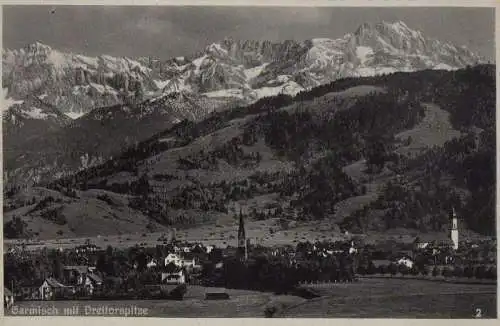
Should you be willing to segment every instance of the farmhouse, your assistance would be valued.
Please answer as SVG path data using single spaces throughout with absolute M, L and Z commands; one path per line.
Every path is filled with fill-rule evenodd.
M 39 288 L 39 292 L 41 300 L 54 300 L 55 298 L 63 296 L 68 289 L 69 288 L 65 286 L 55 279 L 50 277 L 51 278 L 47 278 Z
M 14 304 L 14 296 L 12 292 L 8 289 L 4 287 L 4 294 L 3 292 L 4 298 L 4 307 L 9 308 Z
M 63 269 L 63 274 L 67 284 L 76 285 L 82 285 L 84 282 L 87 274 L 90 274 L 92 270 L 89 266 L 83 265 L 77 265 L 75 266 L 64 266 Z
M 171 254 L 168 254 L 164 261 L 164 265 L 166 266 L 172 263 L 173 264 L 180 267 L 181 265 L 182 267 L 181 260 L 180 256 L 174 253 L 169 253 Z
M 84 286 L 86 291 L 89 295 L 92 295 L 95 291 L 96 290 L 101 288 L 103 284 L 103 283 L 102 279 L 98 276 L 94 274 L 87 274 L 85 280 Z
M 403 258 L 398 259 L 396 263 L 397 265 L 401 265 L 405 266 L 410 269 L 413 268 L 414 263 L 411 259 L 407 257 L 403 257 Z
M 199 261 L 198 257 L 192 254 L 185 254 L 180 260 L 181 267 L 185 267 L 188 269 L 193 269 L 200 268 Z
M 84 244 L 86 245 L 82 245 L 75 248 L 75 252 L 78 254 L 92 253 L 96 252 L 100 250 L 100 248 L 93 244 Z
M 174 269 L 170 271 L 164 272 L 161 275 L 161 283 L 172 284 L 184 284 L 186 283 L 186 279 L 185 274 L 183 270 L 179 268 Z
M 152 268 L 158 266 L 158 262 L 157 259 L 153 258 L 147 263 L 146 267 L 147 265 L 147 268 Z

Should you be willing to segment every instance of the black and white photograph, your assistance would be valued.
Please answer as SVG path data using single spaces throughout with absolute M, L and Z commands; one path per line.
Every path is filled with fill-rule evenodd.
M 2 65 L 3 311 L 6 316 L 205 318 L 317 318 L 497 319 L 496 122 L 495 7 L 418 7 L 260 6 L 249 4 L 242 6 L 180 5 L 2 5 Z

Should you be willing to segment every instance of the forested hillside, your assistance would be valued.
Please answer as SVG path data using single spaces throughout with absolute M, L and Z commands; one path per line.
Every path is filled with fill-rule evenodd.
M 300 93 L 295 97 L 284 95 L 262 99 L 252 105 L 214 113 L 200 122 L 184 121 L 130 148 L 118 157 L 69 177 L 43 185 L 57 191 L 85 191 L 98 188 L 129 198 L 129 207 L 164 225 L 195 225 L 227 218 L 229 222 L 239 210 L 252 219 L 277 218 L 305 223 L 310 220 L 329 220 L 343 230 L 358 232 L 382 231 L 392 228 L 416 229 L 422 232 L 442 231 L 447 228 L 449 212 L 453 206 L 468 228 L 484 234 L 494 232 L 495 174 L 495 66 L 483 65 L 455 71 L 440 71 L 432 70 L 359 78 L 347 78 Z M 19 206 L 7 207 L 14 214 Z

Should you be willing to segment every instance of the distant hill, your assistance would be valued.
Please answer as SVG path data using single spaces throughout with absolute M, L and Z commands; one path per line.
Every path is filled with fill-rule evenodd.
M 283 222 L 305 224 L 324 220 L 335 226 L 330 232 L 377 232 L 395 228 L 434 232 L 446 230 L 451 206 L 463 218 L 465 227 L 484 234 L 494 232 L 495 134 L 495 67 L 491 65 L 479 65 L 454 71 L 430 70 L 408 73 L 401 72 L 371 77 L 346 78 L 299 93 L 294 97 L 283 95 L 261 99 L 253 104 L 212 113 L 200 121 L 184 120 L 146 140 L 137 143 L 112 159 L 69 176 L 40 185 L 60 193 L 85 192 L 95 189 L 105 190 L 120 198 L 127 198 L 127 207 L 145 217 L 141 222 L 144 227 L 149 219 L 156 226 L 192 226 L 219 223 L 233 223 L 240 210 L 250 219 L 261 220 L 279 218 Z M 6 199 L 6 222 L 13 216 L 37 221 L 42 213 L 64 203 L 47 202 L 43 208 L 37 207 L 41 198 L 30 199 L 31 210 L 26 210 L 27 199 L 13 189 Z M 88 209 L 95 211 L 95 205 L 78 195 L 70 201 L 88 203 Z M 73 234 L 83 233 L 82 226 L 71 224 Z M 42 223 L 54 223 L 46 219 Z

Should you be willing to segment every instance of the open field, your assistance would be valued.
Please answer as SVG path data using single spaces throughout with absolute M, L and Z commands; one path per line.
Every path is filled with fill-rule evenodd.
M 434 104 L 424 104 L 425 110 L 425 117 L 418 125 L 411 129 L 397 134 L 396 137 L 401 140 L 411 139 L 409 146 L 404 146 L 395 151 L 402 154 L 417 153 L 434 146 L 443 146 L 445 142 L 461 136 L 461 133 L 457 130 L 453 129 L 449 119 L 450 113 L 442 109 L 438 106 Z
M 303 224 L 298 223 L 287 229 L 282 229 L 276 218 L 260 221 L 246 221 L 247 238 L 251 240 L 251 244 L 259 244 L 267 247 L 289 245 L 296 246 L 299 242 L 332 241 L 343 241 L 352 236 L 359 236 L 367 243 L 376 243 L 381 241 L 392 240 L 407 243 L 412 243 L 417 235 L 424 242 L 447 237 L 447 233 L 439 232 L 422 233 L 415 230 L 398 228 L 380 232 L 371 232 L 367 234 L 358 234 L 346 235 L 340 231 L 334 221 L 329 220 L 317 221 L 309 221 Z M 30 240 L 22 239 L 4 239 L 4 252 L 10 248 L 26 244 L 26 250 L 37 250 L 45 247 L 49 249 L 69 249 L 85 244 L 87 240 L 104 249 L 108 246 L 116 248 L 128 248 L 139 244 L 150 248 L 164 243 L 157 240 L 163 235 L 169 236 L 169 232 L 156 232 L 154 233 L 129 233 L 118 235 L 70 238 Z M 225 223 L 221 225 L 200 225 L 194 228 L 178 229 L 176 233 L 176 238 L 181 241 L 196 242 L 206 245 L 214 245 L 220 248 L 237 245 L 237 233 L 238 227 L 236 219 L 233 225 Z M 480 235 L 465 229 L 461 239 L 476 240 L 490 239 L 489 237 Z
M 496 285 L 479 285 L 453 284 L 414 280 L 390 279 L 363 279 L 356 283 L 344 284 L 330 284 L 314 288 L 324 296 L 319 298 L 308 300 L 293 296 L 276 295 L 269 293 L 241 290 L 225 290 L 230 296 L 230 300 L 220 301 L 205 301 L 204 295 L 207 288 L 199 286 L 190 286 L 183 301 L 149 300 L 111 301 L 59 301 L 19 302 L 16 307 L 57 307 L 59 314 L 64 314 L 63 308 L 78 306 L 78 315 L 85 315 L 85 306 L 100 307 L 104 306 L 117 308 L 134 306 L 148 309 L 147 317 L 264 317 L 264 312 L 267 307 L 273 306 L 277 308 L 276 317 L 321 317 L 338 318 L 353 317 L 376 318 L 472 318 L 477 308 L 481 310 L 483 318 L 496 318 Z M 210 288 L 210 291 L 222 290 Z
M 281 313 L 279 317 L 334 317 L 351 318 L 356 317 L 373 318 L 472 318 L 477 308 L 481 310 L 483 318 L 496 318 L 497 314 L 496 293 L 496 285 L 476 285 L 454 284 L 416 280 L 388 279 L 363 279 L 362 281 L 352 284 L 335 284 L 316 289 L 323 293 L 323 297 L 288 307 Z

